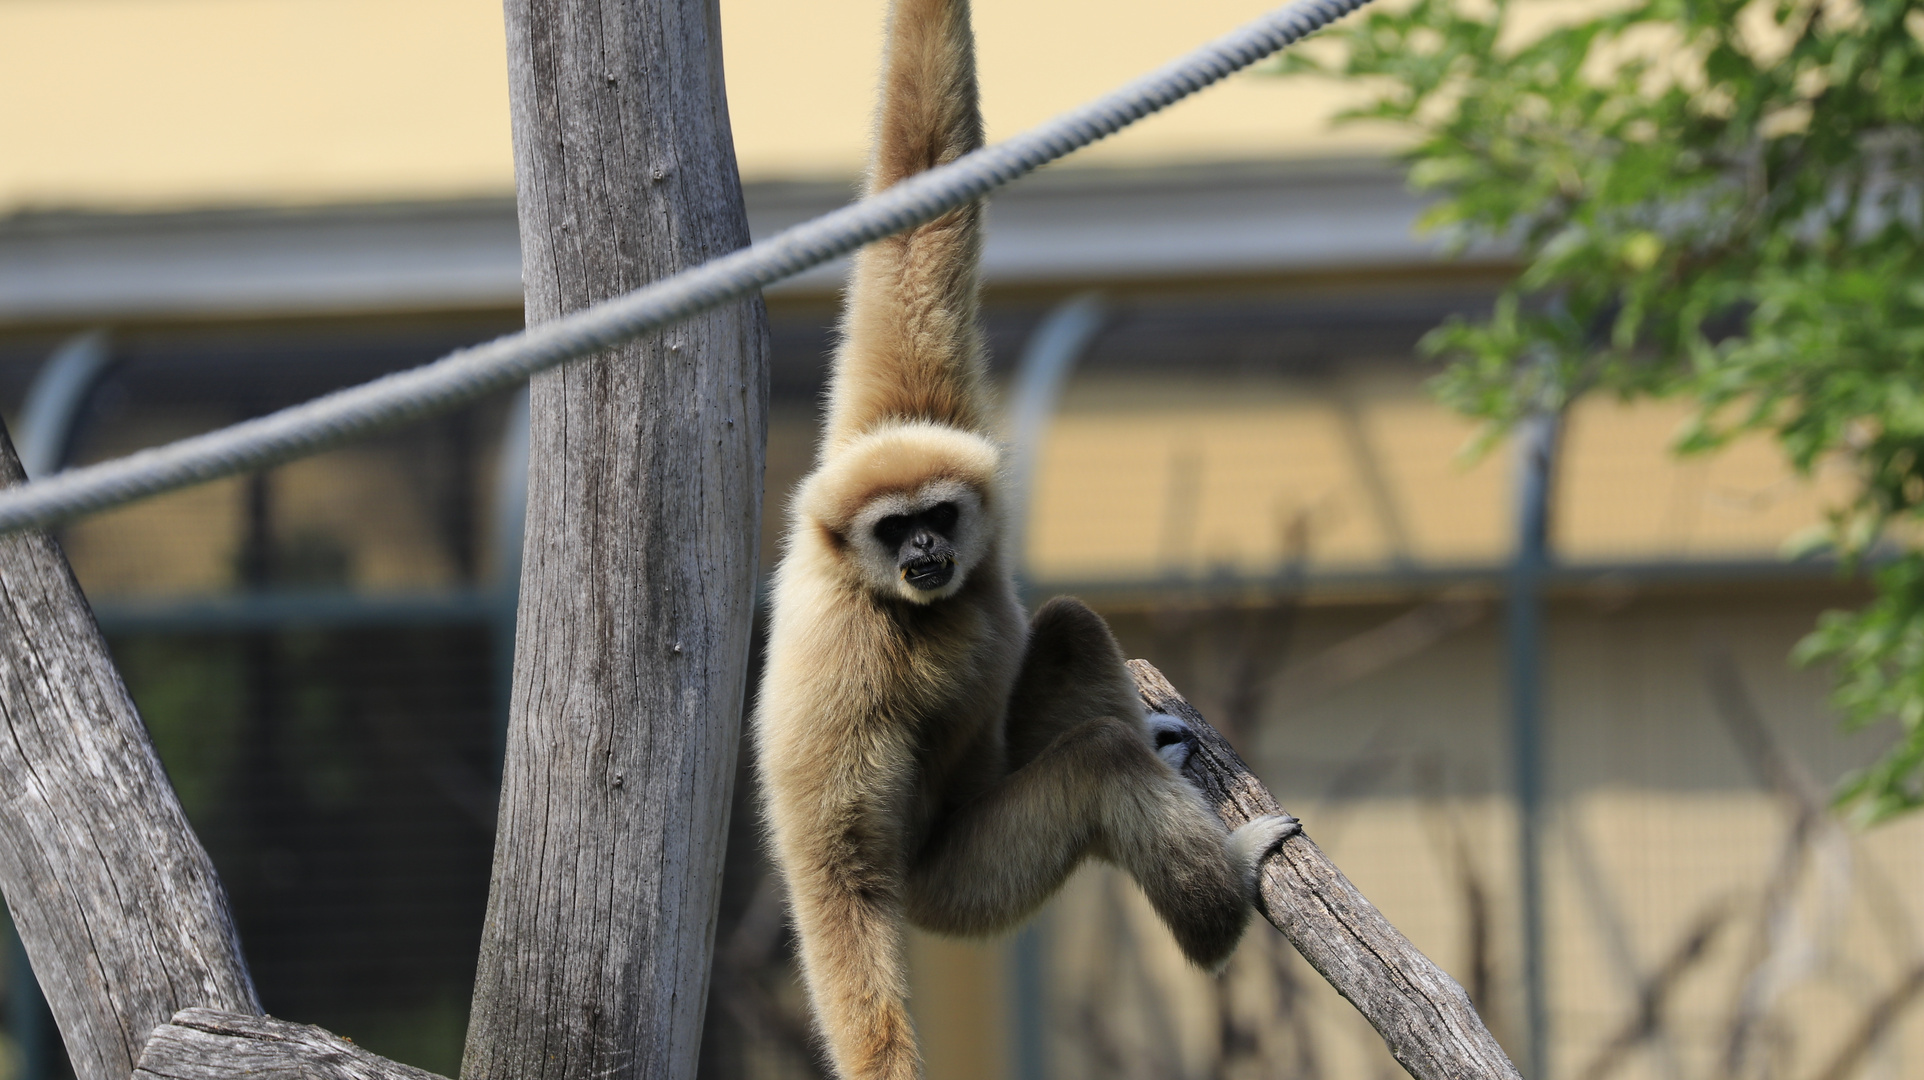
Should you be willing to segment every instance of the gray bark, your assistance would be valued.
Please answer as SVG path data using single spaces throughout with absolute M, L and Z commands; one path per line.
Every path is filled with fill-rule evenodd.
M 186 1006 L 206 1005 L 247 1012 L 260 1011 L 223 892 L 210 861 L 191 829 L 63 554 L 47 535 L 33 530 L 0 536 L 0 785 L 0 886 L 80 1080 L 125 1080 L 152 1029 Z M 0 429 L 0 486 L 20 483 L 24 478 L 11 443 Z
M 134 1080 L 231 1080 L 240 1076 L 252 1080 L 443 1080 L 435 1074 L 380 1057 L 322 1029 L 261 1016 L 201 1008 L 183 1010 L 154 1031 L 133 1074 Z
M 741 302 L 533 381 L 530 491 L 509 732 L 494 869 L 463 1071 L 468 1080 L 616 1080 L 694 1076 L 749 651 L 766 425 L 766 325 L 760 299 Z M 722 86 L 718 14 L 711 0 L 507 0 L 509 67 L 528 322 L 542 322 L 746 245 L 748 237 Z
M 1349 881 L 1305 834 L 1287 840 L 1263 862 L 1259 911 L 1296 946 L 1297 951 L 1375 1027 L 1396 1059 L 1418 1080 L 1519 1080 L 1520 1074 L 1488 1030 L 1458 982 L 1419 952 Z M 1129 663 L 1145 702 L 1151 709 L 1184 718 L 1198 734 L 1199 744 L 1183 770 L 1232 829 L 1257 816 L 1284 811 L 1223 737 L 1145 660 Z

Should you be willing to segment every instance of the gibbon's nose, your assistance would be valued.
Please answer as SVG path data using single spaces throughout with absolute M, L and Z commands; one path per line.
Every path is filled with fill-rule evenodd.
M 940 538 L 927 530 L 918 530 L 911 538 L 910 543 L 913 548 L 919 552 L 928 552 L 935 548 Z

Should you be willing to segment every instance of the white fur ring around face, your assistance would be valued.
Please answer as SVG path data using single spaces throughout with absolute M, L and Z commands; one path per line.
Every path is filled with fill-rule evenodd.
M 1176 771 L 1181 771 L 1198 742 L 1194 733 L 1186 723 L 1176 716 L 1159 712 L 1153 712 L 1147 715 L 1147 726 L 1152 746 L 1158 755 Z

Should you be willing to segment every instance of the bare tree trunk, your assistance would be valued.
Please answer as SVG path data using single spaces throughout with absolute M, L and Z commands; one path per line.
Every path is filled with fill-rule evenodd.
M 463 1070 L 469 1080 L 567 1080 L 693 1077 L 698 1049 L 748 655 L 765 447 L 767 339 L 763 305 L 754 298 L 533 380 L 529 503 L 509 735 L 494 870 Z M 717 9 L 711 0 L 506 0 L 510 77 L 528 321 L 540 323 L 743 246 L 748 238 L 723 91 Z
M 0 535 L 0 785 L 0 886 L 80 1080 L 126 1080 L 152 1030 L 185 1006 L 211 1006 L 247 1013 L 260 1012 L 220 882 L 182 811 L 61 549 L 42 532 Z M 0 428 L 0 486 L 25 479 L 10 441 Z

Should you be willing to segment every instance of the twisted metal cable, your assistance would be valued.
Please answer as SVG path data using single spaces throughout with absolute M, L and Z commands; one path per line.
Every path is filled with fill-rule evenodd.
M 602 303 L 417 367 L 244 422 L 0 492 L 0 533 L 53 524 L 160 493 L 310 455 L 372 432 L 461 406 L 555 366 L 618 345 L 839 257 L 871 241 L 914 227 L 1146 117 L 1256 62 L 1360 7 L 1369 0 L 1298 0 L 1088 104 L 996 145 L 987 147 L 760 242 Z

